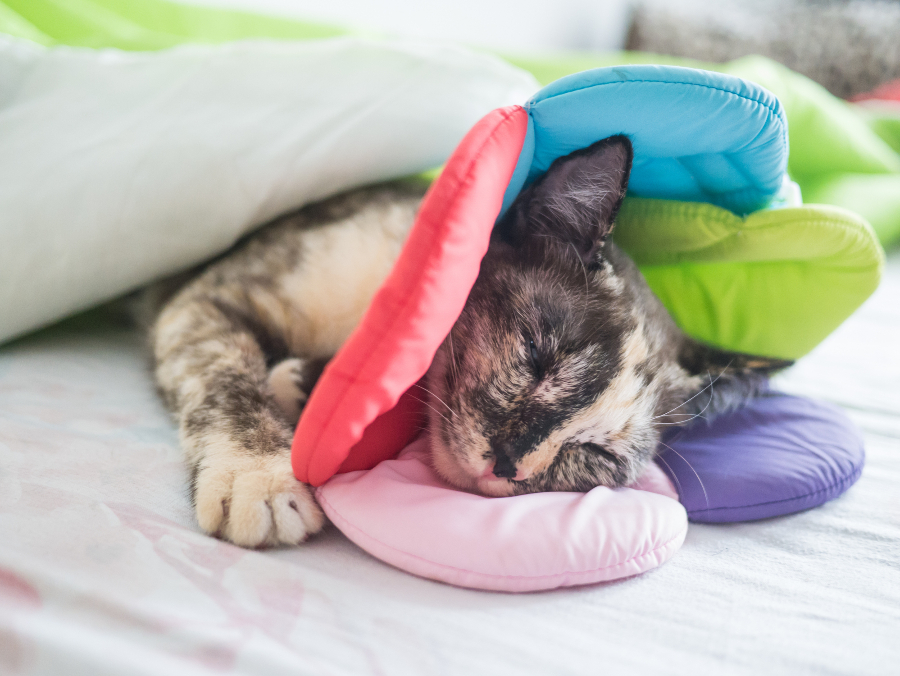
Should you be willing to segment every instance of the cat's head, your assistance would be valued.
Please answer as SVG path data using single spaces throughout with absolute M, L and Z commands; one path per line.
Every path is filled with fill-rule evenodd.
M 587 490 L 598 485 L 621 486 L 635 480 L 653 455 L 662 425 L 685 421 L 709 400 L 697 397 L 714 377 L 721 381 L 719 409 L 746 395 L 745 381 L 729 377 L 743 364 L 724 363 L 710 371 L 707 358 L 716 355 L 681 334 L 628 258 L 608 240 L 626 190 L 632 161 L 632 147 L 626 136 L 614 136 L 555 161 L 545 175 L 522 192 L 497 226 L 464 310 L 436 356 L 427 378 L 433 463 L 441 475 L 459 487 L 493 496 L 550 490 Z M 696 368 L 684 367 L 685 356 L 694 359 Z

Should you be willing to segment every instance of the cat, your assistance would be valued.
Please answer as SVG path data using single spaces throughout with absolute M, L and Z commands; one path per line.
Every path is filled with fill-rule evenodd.
M 633 263 L 610 238 L 617 213 L 626 193 L 633 152 L 628 138 L 615 135 L 555 161 L 544 176 L 523 191 L 493 230 L 492 240 L 462 314 L 438 352 L 428 374 L 427 387 L 433 396 L 429 413 L 433 465 L 441 476 L 458 487 L 497 497 L 539 491 L 586 491 L 596 486 L 624 486 L 638 479 L 660 442 L 660 430 L 731 410 L 764 391 L 768 373 L 788 366 L 790 362 L 721 351 L 691 339 L 677 327 Z
M 663 428 L 730 410 L 764 389 L 767 374 L 789 362 L 720 351 L 689 338 L 675 324 L 628 257 L 610 239 L 617 212 L 626 193 L 633 151 L 626 136 L 613 136 L 556 160 L 542 177 L 526 188 L 496 225 L 477 280 L 460 317 L 439 349 L 425 380 L 430 412 L 429 429 L 434 467 L 451 485 L 492 496 L 625 485 L 636 479 L 652 458 Z M 297 544 L 322 528 L 325 520 L 308 487 L 293 478 L 290 461 L 291 434 L 318 375 L 356 325 L 400 251 L 425 190 L 422 184 L 403 182 L 363 188 L 305 208 L 261 229 L 216 261 L 151 293 L 165 299 L 150 332 L 156 382 L 176 420 L 191 475 L 192 494 L 199 524 L 207 532 L 245 547 Z

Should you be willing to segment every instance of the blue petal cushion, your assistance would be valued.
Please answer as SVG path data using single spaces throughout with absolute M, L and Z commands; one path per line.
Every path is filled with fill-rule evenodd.
M 754 520 L 792 513 L 820 505 L 846 491 L 860 476 L 864 462 L 864 447 L 859 431 L 841 410 L 829 404 L 773 392 L 736 411 L 707 422 L 701 420 L 687 428 L 676 431 L 665 439 L 657 460 L 673 481 L 691 520 L 701 522 L 726 522 Z
M 591 70 L 562 78 L 541 90 L 525 106 L 529 113 L 529 128 L 516 170 L 505 195 L 504 208 L 509 206 L 522 187 L 545 172 L 555 159 L 610 135 L 627 134 L 634 145 L 634 162 L 628 191 L 637 196 L 712 203 L 742 215 L 766 206 L 781 188 L 787 165 L 788 150 L 787 121 L 781 105 L 775 95 L 755 84 L 727 74 L 670 66 L 631 65 Z

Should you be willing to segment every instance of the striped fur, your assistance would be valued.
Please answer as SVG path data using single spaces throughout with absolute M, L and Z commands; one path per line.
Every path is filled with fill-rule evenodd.
M 699 414 L 729 409 L 757 391 L 767 370 L 784 364 L 716 351 L 690 340 L 676 327 L 628 258 L 608 239 L 627 184 L 632 148 L 625 137 L 613 137 L 557 161 L 542 179 L 523 191 L 497 227 L 464 311 L 437 354 L 428 375 L 432 455 L 435 468 L 454 485 L 492 495 L 624 485 L 634 479 L 653 455 L 661 425 L 684 423 Z M 294 544 L 323 527 L 323 517 L 306 486 L 294 480 L 290 464 L 291 433 L 310 391 L 324 365 L 353 330 L 399 252 L 423 192 L 422 186 L 395 184 L 357 191 L 307 208 L 264 228 L 204 269 L 150 289 L 146 298 L 168 296 L 150 331 L 158 387 L 176 419 L 189 468 L 198 522 L 205 531 L 244 546 Z
M 193 479 L 192 486 L 198 521 L 203 530 L 246 547 L 296 543 L 322 528 L 324 518 L 307 487 L 295 480 L 289 463 L 292 432 L 308 394 L 325 364 L 352 331 L 394 262 L 408 231 L 423 191 L 422 186 L 400 184 L 357 191 L 316 205 L 268 226 L 196 275 L 164 304 L 150 330 L 157 385 L 178 422 L 181 441 Z

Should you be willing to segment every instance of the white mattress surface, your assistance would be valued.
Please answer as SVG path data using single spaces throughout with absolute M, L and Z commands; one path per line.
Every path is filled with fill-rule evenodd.
M 518 595 L 461 590 L 408 575 L 369 557 L 332 528 L 299 548 L 249 552 L 200 534 L 191 514 L 175 429 L 155 395 L 138 334 L 100 310 L 0 348 L 0 674 L 58 675 L 233 674 L 387 675 L 670 674 L 899 674 L 900 662 L 900 251 L 890 256 L 885 281 L 872 299 L 828 340 L 778 381 L 781 388 L 841 404 L 865 432 L 868 460 L 861 479 L 845 496 L 809 512 L 754 523 L 691 526 L 683 549 L 662 568 L 623 581 L 575 589 Z

